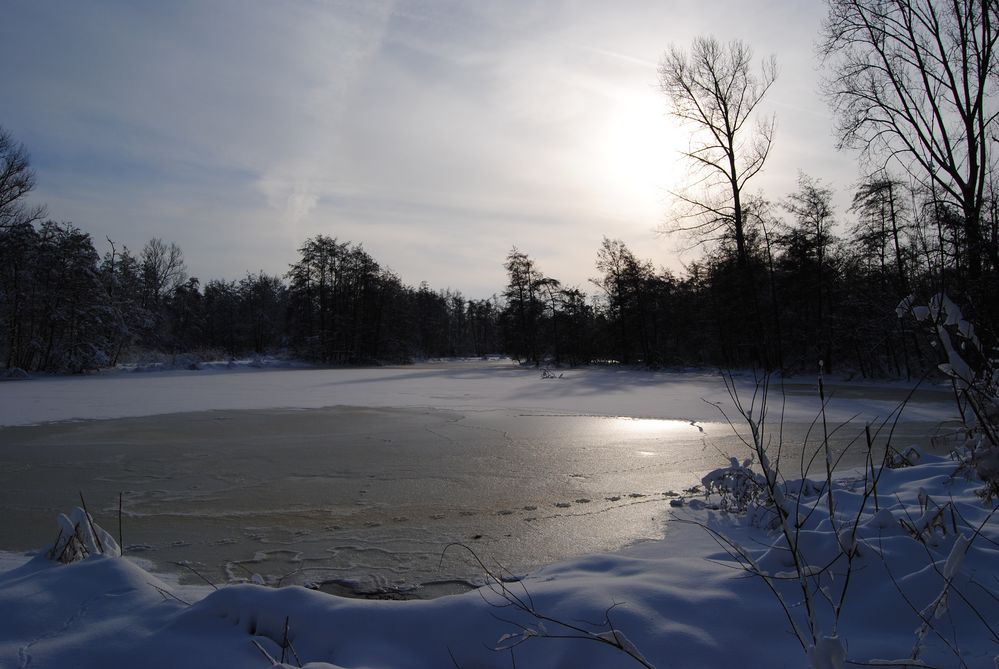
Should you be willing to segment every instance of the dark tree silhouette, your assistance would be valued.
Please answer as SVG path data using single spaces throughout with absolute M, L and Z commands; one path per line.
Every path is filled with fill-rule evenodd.
M 545 277 L 539 272 L 533 260 L 526 254 L 514 247 L 508 255 L 504 266 L 508 274 L 508 284 L 503 294 L 506 304 L 502 317 L 506 338 L 507 350 L 520 359 L 536 363 L 540 361 L 539 330 L 544 307 L 540 290 L 541 284 Z
M 969 278 L 974 282 L 981 274 L 984 257 L 999 270 L 999 256 L 995 239 L 987 240 L 982 231 L 982 213 L 990 161 L 990 142 L 999 112 L 995 104 L 996 80 L 996 42 L 999 37 L 999 8 L 993 0 L 828 0 L 828 15 L 824 23 L 821 50 L 831 71 L 825 90 L 839 118 L 838 132 L 841 145 L 860 149 L 864 158 L 880 169 L 894 162 L 926 187 L 931 187 L 959 208 L 962 216 Z
M 759 73 L 753 73 L 751 48 L 737 40 L 722 45 L 714 37 L 697 37 L 687 52 L 674 45 L 669 48 L 659 66 L 660 88 L 669 98 L 672 115 L 694 128 L 690 147 L 684 154 L 692 164 L 696 180 L 686 191 L 676 195 L 687 207 L 678 226 L 706 240 L 727 234 L 735 240 L 738 260 L 741 265 L 747 264 L 746 221 L 742 199 L 747 183 L 764 168 L 773 140 L 775 117 L 760 118 L 757 109 L 778 75 L 774 57 L 763 61 Z
M 859 255 L 873 259 L 884 281 L 894 283 L 898 293 L 903 296 L 909 292 L 909 280 L 907 276 L 907 265 L 903 240 L 910 225 L 905 219 L 904 184 L 883 172 L 861 181 L 854 195 L 851 211 L 859 217 L 853 231 L 859 246 Z
M 35 188 L 35 174 L 30 165 L 30 159 L 27 151 L 22 144 L 14 140 L 10 133 L 0 126 L 0 229 L 8 227 L 16 223 L 30 223 L 41 219 L 44 215 L 44 207 L 40 206 L 29 207 L 25 202 L 26 196 Z

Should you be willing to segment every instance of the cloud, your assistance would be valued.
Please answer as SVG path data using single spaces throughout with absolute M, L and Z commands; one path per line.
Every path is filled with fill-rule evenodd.
M 274 153 L 262 166 L 257 185 L 283 224 L 298 231 L 322 198 L 334 196 L 338 185 L 343 179 L 343 143 L 347 125 L 345 113 L 355 89 L 370 73 L 371 62 L 378 57 L 392 13 L 393 4 L 372 2 L 353 6 L 350 10 L 334 14 L 311 7 L 307 15 L 298 17 L 300 31 L 294 43 L 285 47 L 307 62 L 301 69 L 288 71 L 286 77 L 298 79 L 295 92 L 281 103 L 292 110 L 286 113 L 290 127 L 285 141 L 273 149 Z M 302 78 L 302 70 L 311 74 Z
M 319 201 L 320 196 L 319 189 L 305 179 L 291 180 L 281 180 L 274 176 L 266 175 L 256 182 L 258 187 L 266 197 L 270 207 L 280 213 L 282 223 L 289 225 L 296 225 L 310 215 L 315 209 Z
M 232 278 L 251 268 L 282 273 L 305 237 L 321 233 L 365 243 L 377 260 L 398 270 L 404 281 L 448 285 L 482 297 L 503 287 L 502 259 L 514 243 L 533 255 L 545 271 L 569 284 L 585 283 L 602 236 L 622 238 L 640 255 L 669 265 L 673 246 L 653 234 L 667 212 L 665 194 L 682 168 L 673 157 L 674 130 L 656 91 L 655 64 L 669 42 L 684 44 L 700 32 L 748 39 L 762 55 L 774 50 L 785 69 L 772 98 L 781 118 L 772 164 L 759 183 L 778 195 L 792 188 L 799 166 L 835 183 L 849 160 L 838 160 L 823 129 L 823 104 L 815 97 L 810 45 L 821 9 L 786 0 L 764 3 L 624 0 L 620 3 L 567 0 L 507 4 L 440 0 L 416 2 L 302 0 L 133 3 L 122 0 L 43 0 L 12 5 L 0 27 L 0 56 L 8 67 L 0 121 L 30 148 L 51 214 L 137 246 L 155 235 L 182 245 L 194 275 Z

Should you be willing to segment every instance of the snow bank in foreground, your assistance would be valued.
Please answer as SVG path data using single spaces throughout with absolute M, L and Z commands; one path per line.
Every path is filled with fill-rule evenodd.
M 277 589 L 251 585 L 228 586 L 197 600 L 124 558 L 95 556 L 65 566 L 39 556 L 0 574 L 0 667 L 266 667 L 283 660 L 287 666 L 338 667 L 638 667 L 636 659 L 593 638 L 616 639 L 657 667 L 807 667 L 806 653 L 790 631 L 792 623 L 806 627 L 801 595 L 787 549 L 766 526 L 765 514 L 730 515 L 711 510 L 712 500 L 697 499 L 679 508 L 662 541 L 640 544 L 619 554 L 589 556 L 540 570 L 521 581 L 478 591 L 429 601 L 392 602 L 345 599 L 296 587 Z M 838 524 L 857 527 L 859 539 L 850 580 L 844 579 L 844 561 L 835 559 L 839 540 L 824 515 L 824 497 L 803 496 L 803 513 L 814 505 L 818 511 L 803 518 L 802 553 L 824 585 L 818 596 L 839 602 L 842 588 L 848 588 L 836 621 L 834 608 L 819 602 L 817 623 L 852 660 L 896 660 L 917 654 L 929 666 L 992 667 L 999 650 L 999 580 L 999 522 L 975 494 L 976 483 L 953 477 L 954 463 L 929 457 L 922 465 L 883 472 L 877 511 L 872 504 L 858 517 L 864 482 L 842 476 L 837 483 Z M 708 530 L 729 538 L 792 604 L 787 617 L 761 578 L 748 575 Z M 514 597 L 543 617 L 533 616 L 510 603 Z M 587 640 L 559 638 L 583 635 Z

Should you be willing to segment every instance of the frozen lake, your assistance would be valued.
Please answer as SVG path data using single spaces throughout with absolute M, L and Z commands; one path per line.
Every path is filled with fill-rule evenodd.
M 611 550 L 639 540 L 662 537 L 670 496 L 696 483 L 703 473 L 746 451 L 709 401 L 721 401 L 727 396 L 718 377 L 574 369 L 559 379 L 539 380 L 539 373 L 502 363 L 464 363 L 374 370 L 313 370 L 121 375 L 0 383 L 0 513 L 0 550 L 27 550 L 54 540 L 54 513 L 77 504 L 80 490 L 100 523 L 116 534 L 118 495 L 122 492 L 124 545 L 128 554 L 152 559 L 161 569 L 187 572 L 174 564 L 185 560 L 216 583 L 261 574 L 268 582 L 327 583 L 330 590 L 381 591 L 419 587 L 424 596 L 453 591 L 482 574 L 463 551 L 442 552 L 451 541 L 467 544 L 489 563 L 518 572 L 578 555 Z M 843 385 L 831 391 L 844 399 L 829 416 L 838 422 L 860 413 L 835 435 L 841 447 L 862 431 L 864 420 L 887 416 L 905 392 L 901 387 Z M 950 409 L 946 393 L 928 389 L 917 394 L 897 435 L 896 445 L 924 444 Z M 798 462 L 793 445 L 803 443 L 815 405 L 808 383 L 788 386 L 785 437 L 789 462 Z

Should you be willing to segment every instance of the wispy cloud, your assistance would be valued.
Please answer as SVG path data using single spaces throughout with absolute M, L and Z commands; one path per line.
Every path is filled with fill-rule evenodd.
M 797 168 L 815 166 L 839 174 L 849 162 L 834 157 L 815 87 L 808 32 L 817 28 L 817 10 L 789 0 L 764 3 L 556 0 L 511 4 L 438 0 L 423 2 L 286 0 L 282 2 L 134 3 L 118 0 L 42 0 L 13 4 L 0 27 L 0 57 L 8 64 L 0 121 L 30 146 L 51 214 L 136 247 L 155 235 L 181 244 L 195 275 L 236 277 L 247 268 L 282 273 L 305 237 L 322 232 L 361 242 L 408 282 L 457 287 L 481 296 L 502 288 L 502 258 L 514 243 L 535 256 L 544 270 L 568 283 L 586 283 L 601 236 L 621 237 L 640 254 L 670 265 L 673 245 L 653 234 L 666 212 L 665 193 L 679 173 L 674 154 L 677 137 L 656 90 L 656 62 L 669 42 L 684 44 L 700 32 L 747 39 L 762 54 L 776 51 L 784 69 L 772 102 L 781 114 L 770 188 L 790 189 Z

